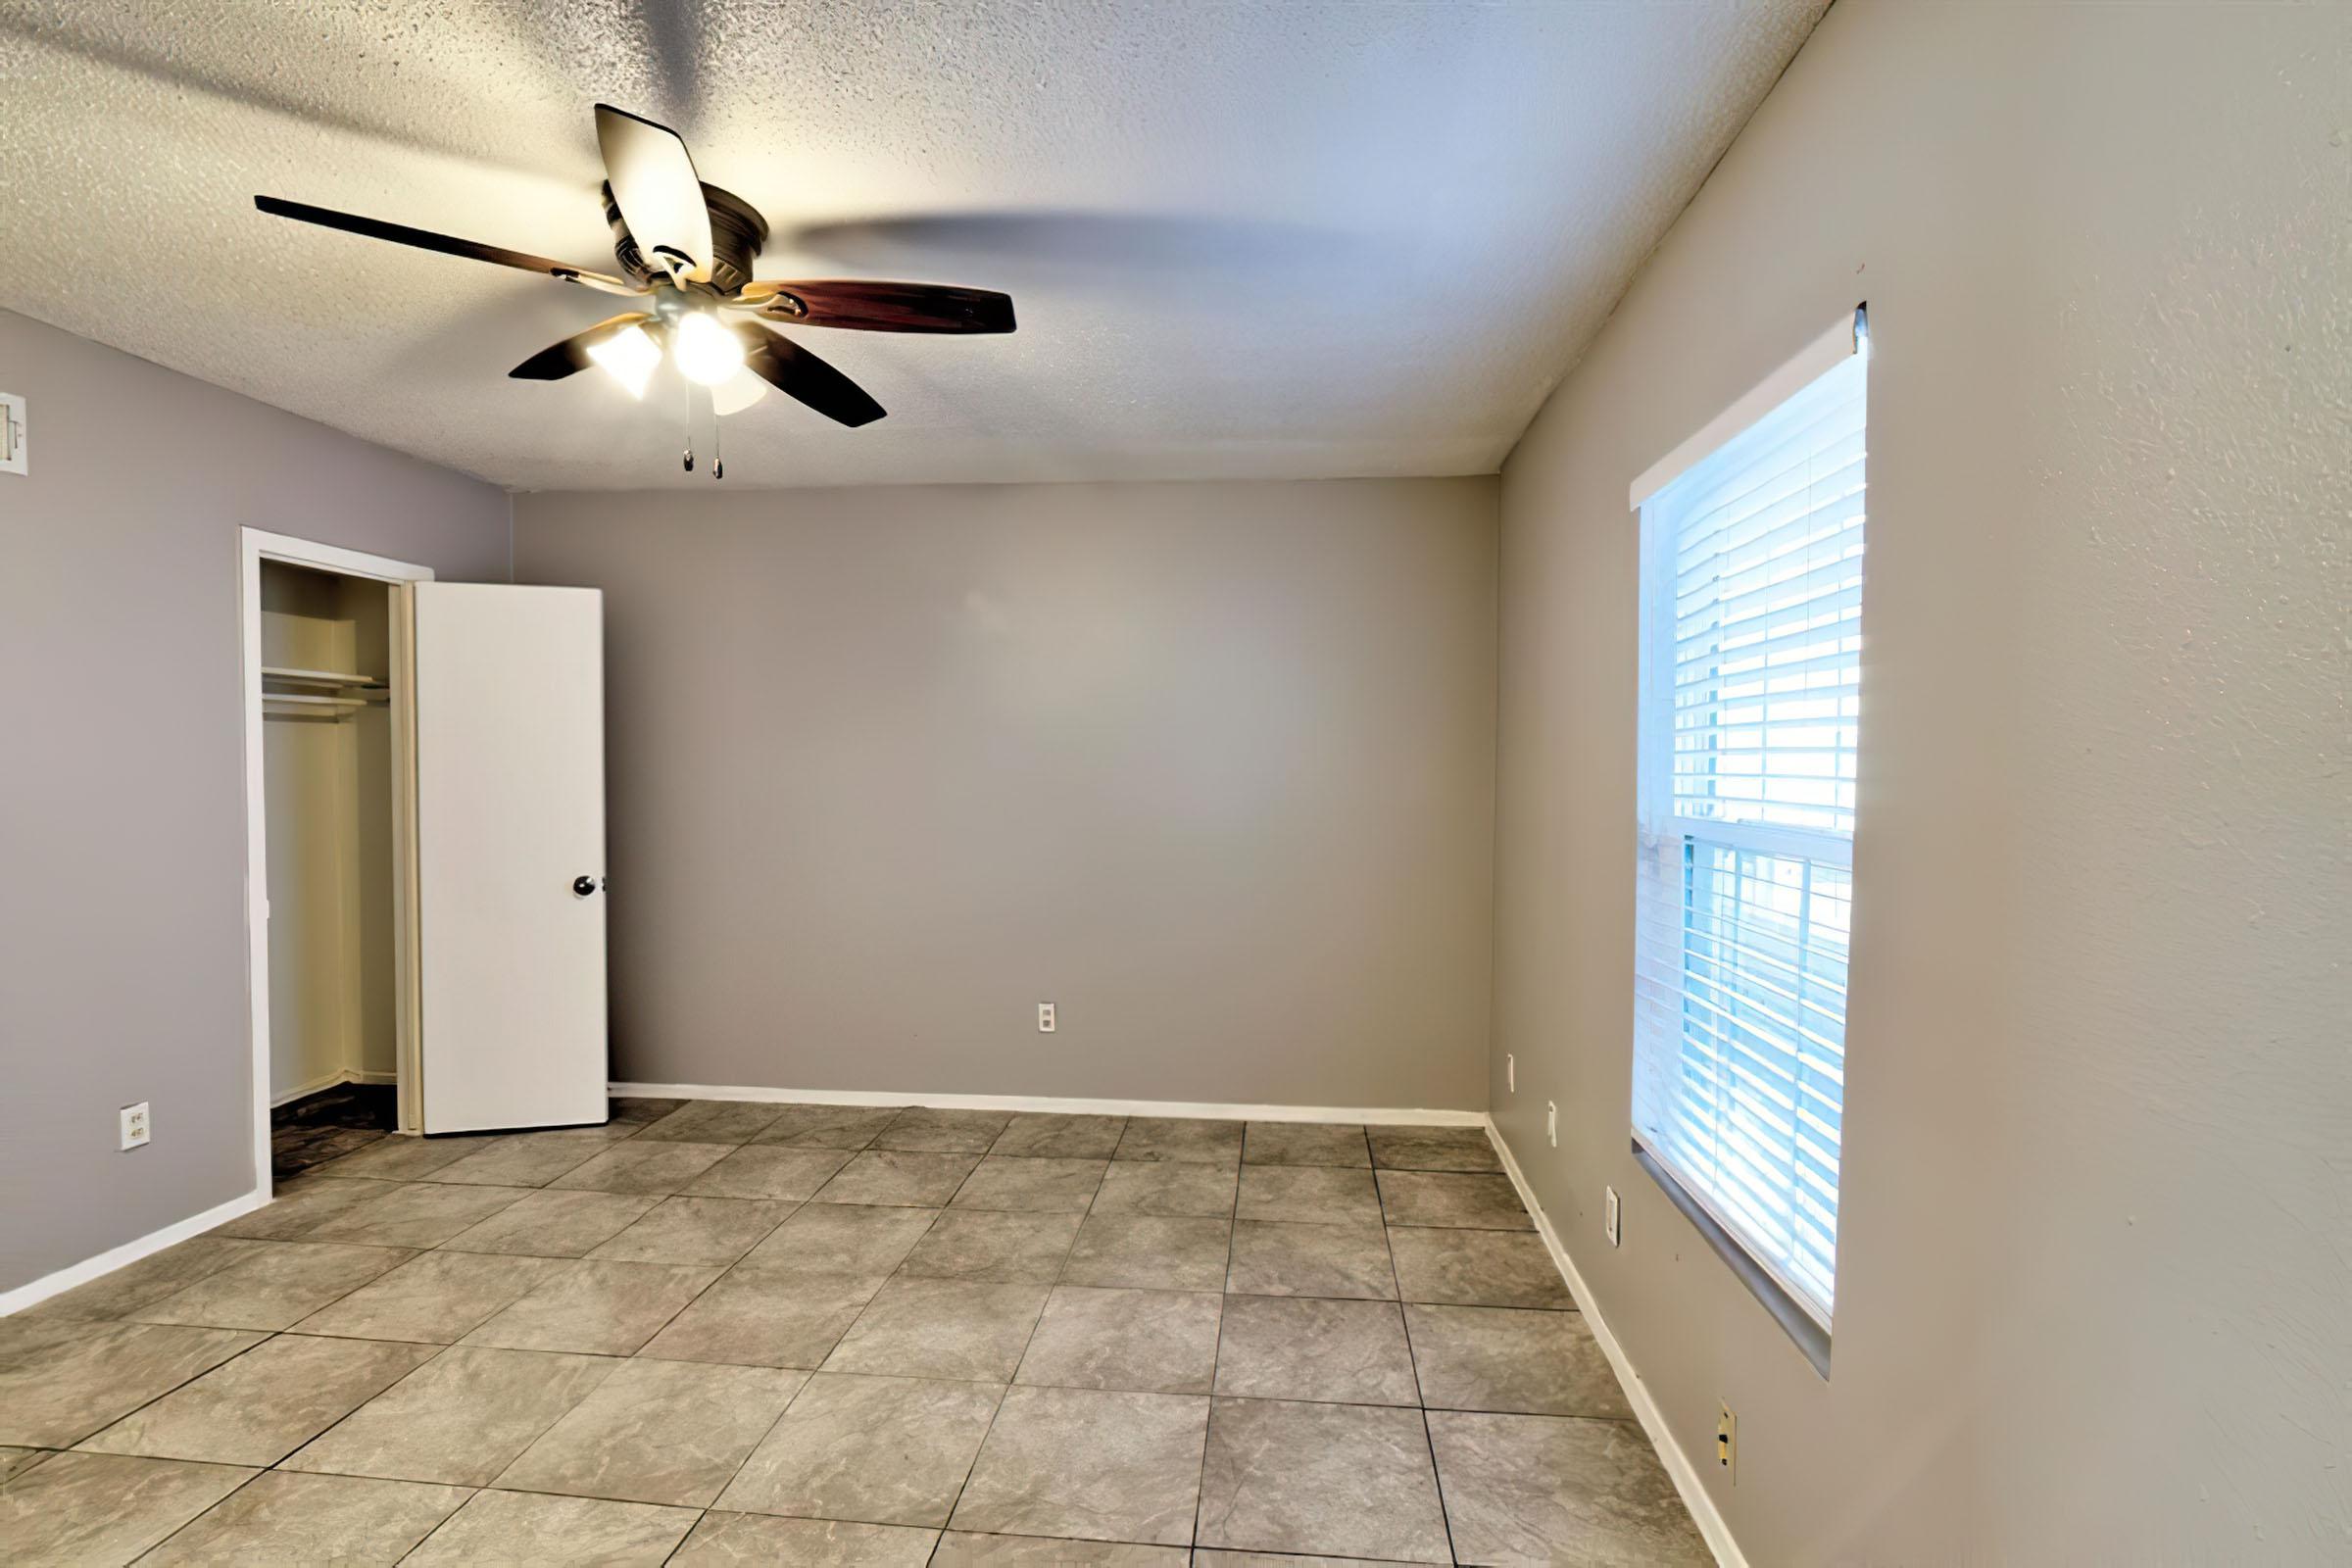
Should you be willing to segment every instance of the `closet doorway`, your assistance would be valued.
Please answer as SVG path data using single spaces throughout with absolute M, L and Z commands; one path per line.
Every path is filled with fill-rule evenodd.
M 426 566 L 246 529 L 243 562 L 252 1009 L 258 1173 L 286 1174 L 365 1144 L 370 1135 L 415 1130 L 413 798 L 413 710 L 406 649 L 393 646 L 409 620 L 403 590 L 433 575 Z M 273 1138 L 274 1123 L 292 1118 L 283 1138 Z
M 247 903 L 257 1187 L 272 1187 L 274 1110 L 293 1102 L 361 1102 L 359 1115 L 290 1113 L 285 1165 L 305 1165 L 384 1135 L 476 1132 L 604 1123 L 608 1116 L 601 593 L 593 589 L 440 582 L 423 566 L 246 528 L 240 544 L 248 847 Z

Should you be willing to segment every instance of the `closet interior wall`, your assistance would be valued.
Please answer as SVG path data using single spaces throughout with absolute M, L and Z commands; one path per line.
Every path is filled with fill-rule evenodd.
M 343 1082 L 392 1083 L 397 1067 L 390 710 L 383 697 L 392 672 L 388 586 L 264 560 L 260 566 L 264 669 L 346 673 L 375 686 L 341 691 L 350 704 L 266 703 L 264 740 L 268 850 L 271 1099 L 274 1105 Z M 264 674 L 265 693 L 318 699 L 334 688 Z

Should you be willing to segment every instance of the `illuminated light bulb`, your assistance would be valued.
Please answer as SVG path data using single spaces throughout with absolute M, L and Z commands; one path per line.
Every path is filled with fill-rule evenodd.
M 746 366 L 710 389 L 714 414 L 721 416 L 738 413 L 758 403 L 768 392 L 767 383 Z
M 662 356 L 660 346 L 640 326 L 632 324 L 621 331 L 591 344 L 587 350 L 590 359 L 629 392 L 632 397 L 641 399 Z
M 685 315 L 675 328 L 672 352 L 677 368 L 688 379 L 710 388 L 728 381 L 744 365 L 744 350 L 740 341 L 711 316 L 698 312 Z

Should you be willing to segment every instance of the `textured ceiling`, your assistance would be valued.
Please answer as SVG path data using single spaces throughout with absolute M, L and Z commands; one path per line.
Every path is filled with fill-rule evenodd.
M 434 0 L 419 4 L 270 0 L 0 1 L 0 305 L 370 439 L 514 488 L 631 488 L 710 481 L 677 471 L 686 394 L 666 369 L 640 406 L 597 374 L 547 385 L 507 380 L 510 366 L 615 309 L 605 297 L 530 275 L 289 223 L 252 210 L 265 192 L 611 269 L 590 106 L 605 98 L 679 128 L 706 178 L 750 199 L 774 226 L 761 274 L 907 277 L 1010 291 L 1022 324 L 1014 337 L 943 339 L 802 329 L 798 337 L 868 387 L 891 417 L 849 431 L 773 396 L 724 425 L 731 486 L 966 480 L 1438 474 L 1492 471 L 1814 23 L 1826 0 L 1727 3 L 1089 3 Z

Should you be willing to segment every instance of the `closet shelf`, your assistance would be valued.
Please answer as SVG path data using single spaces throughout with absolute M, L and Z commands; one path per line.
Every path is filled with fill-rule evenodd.
M 383 680 L 348 672 L 263 665 L 261 672 L 265 680 L 272 680 L 294 684 L 347 689 L 352 688 L 382 689 L 388 684 Z

